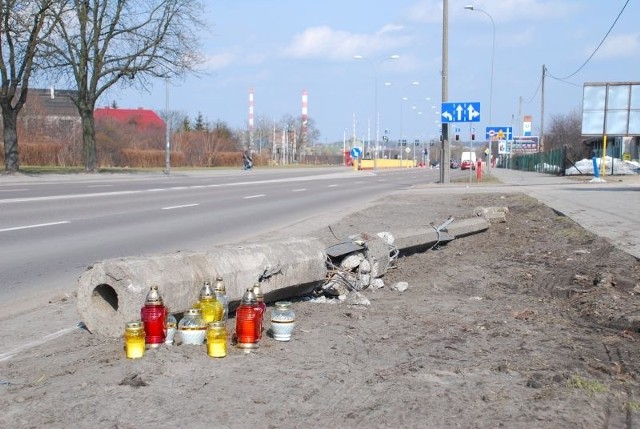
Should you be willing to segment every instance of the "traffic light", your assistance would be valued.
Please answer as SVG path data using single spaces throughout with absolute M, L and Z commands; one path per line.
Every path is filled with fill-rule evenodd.
M 455 136 L 455 140 L 458 141 L 459 141 L 459 134 L 456 134 Z
M 475 133 L 472 133 L 471 135 L 471 139 L 472 141 L 475 140 Z

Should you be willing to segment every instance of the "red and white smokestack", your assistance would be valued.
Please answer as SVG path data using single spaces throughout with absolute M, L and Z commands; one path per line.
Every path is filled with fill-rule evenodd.
M 250 131 L 252 131 L 254 126 L 254 94 L 252 86 L 249 91 L 249 125 Z
M 303 89 L 302 96 L 302 116 L 303 126 L 306 126 L 308 113 L 308 102 L 307 91 Z

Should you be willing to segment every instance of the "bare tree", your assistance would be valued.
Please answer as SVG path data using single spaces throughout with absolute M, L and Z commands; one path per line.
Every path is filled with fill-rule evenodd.
M 203 6 L 196 0 L 69 0 L 69 8 L 61 15 L 53 38 L 46 44 L 54 59 L 47 64 L 77 86 L 77 96 L 74 100 L 82 119 L 83 129 L 83 163 L 86 172 L 95 172 L 97 168 L 97 157 L 93 111 L 100 96 L 108 89 L 118 83 L 124 86 L 137 86 L 142 89 L 148 88 L 149 79 L 154 77 L 169 78 L 183 76 L 194 69 L 199 62 L 198 50 L 199 46 L 198 30 L 204 26 L 199 18 L 202 14 Z
M 55 13 L 54 4 L 60 5 L 64 2 L 49 0 L 0 0 L 0 73 L 1 77 L 0 100 L 0 107 L 2 114 L 5 168 L 6 172 L 19 172 L 19 153 L 17 129 L 17 118 L 27 99 L 28 86 L 34 67 L 34 60 L 38 54 L 38 47 L 42 39 L 48 37 L 51 31 Z
M 545 134 L 545 145 L 549 149 L 561 148 L 566 145 L 569 157 L 581 157 L 585 149 L 581 133 L 581 123 L 582 119 L 579 110 L 575 109 L 565 115 L 561 114 L 552 117 L 549 129 Z

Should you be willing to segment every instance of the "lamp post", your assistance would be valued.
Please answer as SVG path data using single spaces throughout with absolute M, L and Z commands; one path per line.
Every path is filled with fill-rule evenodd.
M 490 86 L 489 109 L 489 125 L 492 126 L 492 105 L 493 83 L 494 70 L 495 48 L 495 24 L 494 20 L 491 15 L 487 12 L 481 9 L 477 8 L 472 5 L 466 5 L 464 8 L 467 10 L 480 12 L 487 16 L 490 20 L 492 24 L 492 44 L 491 65 Z M 491 149 L 491 138 L 489 141 L 489 158 L 487 161 L 487 172 L 489 169 L 492 154 Z
M 400 58 L 400 56 L 395 54 L 388 57 L 382 59 L 377 62 L 373 62 L 368 58 L 361 55 L 354 55 L 354 59 L 358 60 L 362 60 L 369 61 L 373 65 L 374 71 L 374 112 L 375 116 L 376 136 L 374 154 L 374 170 L 376 167 L 377 153 L 379 145 L 379 135 L 378 100 L 378 69 L 381 64 L 385 61 L 390 60 L 395 60 Z

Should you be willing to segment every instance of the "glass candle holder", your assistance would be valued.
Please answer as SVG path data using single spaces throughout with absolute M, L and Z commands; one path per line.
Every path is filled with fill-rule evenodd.
M 178 328 L 177 332 L 183 344 L 196 345 L 203 345 L 206 334 L 206 324 L 202 318 L 200 309 L 191 308 L 185 312 L 183 317 L 178 324 Z
M 292 303 L 288 301 L 282 301 L 280 302 L 276 302 L 270 316 L 271 326 L 271 333 L 274 339 L 278 341 L 289 341 L 295 326 L 295 313 L 292 307 Z
M 220 321 L 208 323 L 207 332 L 207 352 L 210 357 L 219 358 L 227 356 L 227 333 L 225 323 L 226 322 Z
M 140 320 L 126 323 L 124 335 L 125 351 L 127 358 L 134 359 L 143 357 L 145 352 L 145 333 L 143 328 L 143 324 Z

